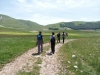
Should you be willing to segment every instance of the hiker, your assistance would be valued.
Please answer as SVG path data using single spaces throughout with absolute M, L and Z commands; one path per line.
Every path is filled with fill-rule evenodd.
M 65 37 L 65 33 L 63 31 L 62 36 L 63 42 L 64 44 Z
M 52 35 L 50 37 L 51 49 L 51 53 L 53 53 L 54 55 L 55 51 L 55 46 L 56 40 L 54 32 L 52 32 Z
M 66 31 L 66 36 L 68 36 L 68 33 Z
M 44 41 L 43 40 L 43 36 L 41 31 L 39 31 L 39 34 L 37 36 L 37 42 L 38 50 L 38 54 L 40 54 L 40 51 L 43 52 L 43 45 Z
M 60 31 L 57 35 L 57 44 L 59 42 L 60 44 Z

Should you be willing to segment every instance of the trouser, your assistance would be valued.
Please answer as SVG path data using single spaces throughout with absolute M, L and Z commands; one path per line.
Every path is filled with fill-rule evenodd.
M 65 37 L 62 37 L 63 41 L 64 44 Z
M 43 44 L 42 40 L 40 40 L 37 42 L 38 48 L 38 53 L 40 53 L 40 51 L 43 51 Z
M 60 37 L 58 37 L 57 42 L 59 41 L 60 43 Z
M 51 50 L 54 55 L 55 49 L 55 43 L 52 43 L 51 41 Z

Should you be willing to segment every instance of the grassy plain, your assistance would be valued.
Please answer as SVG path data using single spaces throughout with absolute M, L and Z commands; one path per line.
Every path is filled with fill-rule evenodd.
M 75 75 L 79 75 L 82 71 L 82 74 L 80 75 L 84 75 L 84 72 L 86 72 L 85 75 L 95 75 L 99 73 L 100 69 L 100 65 L 99 66 L 100 62 L 99 63 L 100 59 L 100 54 L 99 56 L 100 51 L 97 49 L 100 49 L 100 45 L 99 41 L 100 32 L 94 31 L 85 31 L 69 30 L 64 30 L 65 33 L 66 31 L 68 33 L 68 37 L 65 38 L 68 39 L 77 39 L 77 40 L 64 45 L 61 49 L 59 53 L 60 53 L 61 59 L 63 60 L 62 65 L 64 65 L 63 69 L 64 68 L 67 68 L 66 74 L 70 75 L 70 73 L 74 74 Z M 28 50 L 36 46 L 36 34 L 37 36 L 38 32 L 32 32 L 34 33 L 26 32 L 22 32 L 12 31 L 14 30 L 10 31 L 10 30 L 8 31 L 4 30 L 6 31 L 1 31 L 0 34 L 0 67 L 1 69 L 4 65 L 5 64 L 12 61 L 13 60 L 17 57 L 19 56 Z M 51 32 L 55 32 L 55 36 L 58 32 L 62 33 L 63 32 L 61 29 L 60 31 L 43 31 L 44 39 L 44 43 L 50 42 L 49 41 L 49 37 L 50 39 Z M 78 69 L 76 69 L 72 66 L 77 65 L 78 67 Z M 74 59 L 70 56 L 75 55 L 76 55 L 75 59 Z M 69 60 L 71 63 L 70 65 L 68 62 Z M 83 67 L 82 64 L 84 63 L 85 63 Z M 94 58 L 92 56 L 93 54 Z M 93 50 L 96 49 L 98 50 Z M 88 53 L 91 52 L 93 53 Z M 80 56 L 82 55 L 83 57 Z M 65 59 L 62 58 L 64 57 Z M 99 67 L 97 67 L 98 65 Z M 63 70 L 62 72 L 64 72 Z M 99 54 L 96 54 L 97 53 Z M 91 62 L 93 63 L 90 63 Z M 76 63 L 78 64 L 75 64 Z
M 61 73 L 58 75 L 100 75 L 100 36 L 99 32 L 95 32 L 95 31 L 92 32 L 88 31 L 90 32 L 85 31 L 84 33 L 80 33 L 76 35 L 74 33 L 74 38 L 77 38 L 77 40 L 75 40 L 66 44 L 62 47 L 61 48 L 59 51 L 59 55 L 60 57 L 58 58 L 62 59 L 60 61 L 62 65 Z
M 36 36 L 34 33 L 33 36 L 31 32 L 31 35 L 29 32 L 29 36 L 27 32 L 27 34 L 23 34 L 19 33 L 20 34 L 13 34 L 15 35 L 11 34 L 0 34 L 0 68 L 4 66 L 3 65 L 7 63 L 12 61 L 13 59 L 14 61 L 14 57 L 15 59 L 18 55 L 19 56 L 28 50 L 36 46 Z M 44 43 L 48 42 L 49 38 L 49 36 L 48 35 L 44 35 Z

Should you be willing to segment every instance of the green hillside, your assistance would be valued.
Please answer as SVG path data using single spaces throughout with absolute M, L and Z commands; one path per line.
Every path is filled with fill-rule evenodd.
M 32 31 L 37 30 L 42 30 L 44 26 L 43 26 L 31 21 L 22 20 L 18 20 L 24 28 L 30 30 L 30 31 L 34 30 Z
M 49 29 L 50 28 L 56 28 L 63 29 L 60 27 L 60 23 L 55 23 L 57 24 L 50 24 L 45 26 L 45 28 Z
M 62 22 L 53 24 L 49 24 L 45 26 L 41 25 L 40 25 L 37 23 L 27 20 L 23 20 L 15 19 L 5 15 L 0 14 L 0 27 L 5 28 L 10 28 L 20 30 L 27 31 L 31 31 L 46 30 L 66 30 L 70 29 L 75 30 L 95 30 L 99 29 L 100 31 L 100 21 L 94 22 L 88 22 L 80 21 L 66 22 Z
M 75 21 L 73 22 L 75 26 L 77 26 L 81 24 L 85 24 L 85 22 L 81 21 Z
M 58 31 L 60 29 L 67 29 L 80 30 L 95 30 L 100 29 L 100 21 L 94 22 L 90 22 L 78 21 L 74 21 L 72 22 L 62 22 L 54 24 L 47 25 L 46 28 L 50 29 L 51 30 L 56 30 L 58 27 Z
M 28 32 L 27 33 L 29 32 L 25 30 L 25 31 L 24 30 L 20 30 L 11 28 L 8 28 L 0 27 L 0 33 L 9 32 Z
M 21 20 L 15 19 L 5 15 L 0 14 L 0 27 L 11 28 L 21 30 L 33 31 L 34 30 L 40 30 L 44 27 L 41 25 L 37 24 L 37 23 L 25 20 Z

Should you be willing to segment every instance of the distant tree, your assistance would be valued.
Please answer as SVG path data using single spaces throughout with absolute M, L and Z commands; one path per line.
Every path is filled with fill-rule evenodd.
M 47 28 L 50 30 L 60 30 L 57 28 Z

